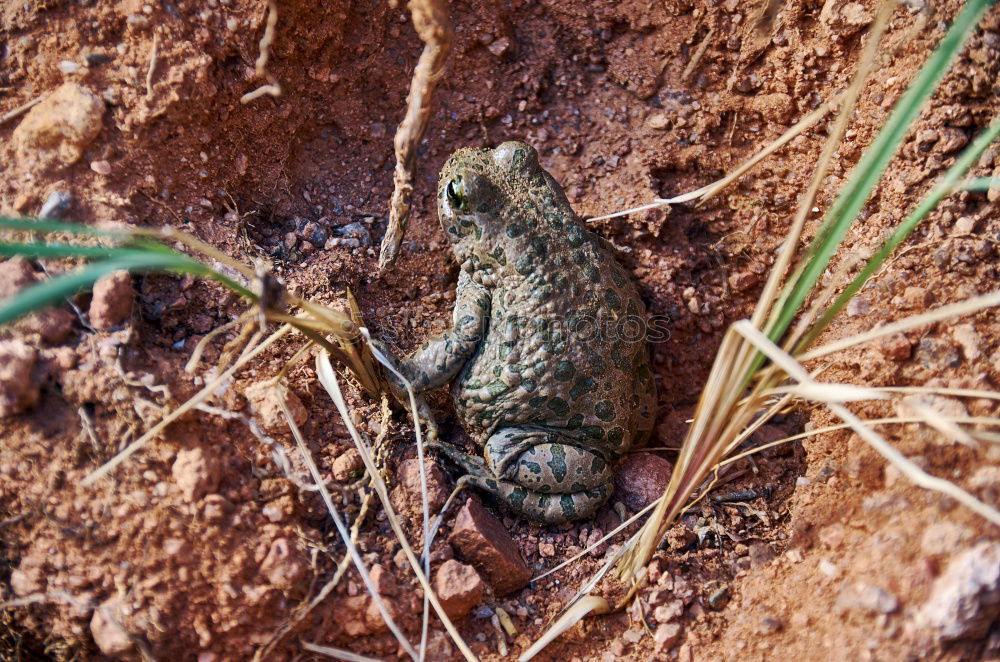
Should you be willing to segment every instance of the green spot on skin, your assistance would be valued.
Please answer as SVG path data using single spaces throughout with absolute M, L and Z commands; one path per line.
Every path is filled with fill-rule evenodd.
M 546 400 L 545 396 L 535 396 L 530 399 L 528 403 L 530 408 L 534 409 L 538 409 L 544 404 Z
M 624 436 L 624 430 L 620 427 L 616 427 L 609 431 L 607 435 L 607 439 L 608 443 L 616 447 L 620 447 L 622 440 Z
M 583 415 L 578 413 L 573 416 L 567 421 L 566 428 L 569 430 L 575 430 L 580 428 L 582 424 L 584 419 Z
M 513 350 L 515 346 L 515 342 L 505 342 L 500 345 L 499 350 L 499 357 L 502 359 L 506 359 L 510 355 Z
M 567 494 L 560 497 L 560 505 L 563 515 L 567 518 L 572 519 L 576 514 L 575 502 L 573 496 Z
M 544 260 L 547 255 L 547 246 L 544 239 L 540 237 L 535 237 L 531 239 L 531 246 L 537 256 L 540 260 Z
M 555 379 L 559 381 L 569 381 L 573 376 L 575 372 L 575 368 L 571 362 L 566 360 L 561 360 L 557 365 L 554 374 Z
M 595 406 L 595 415 L 600 419 L 606 421 L 612 421 L 615 416 L 614 405 L 608 400 L 599 401 Z
M 595 283 L 600 282 L 600 271 L 594 264 L 589 264 L 584 267 L 585 274 L 590 281 Z
M 487 391 L 491 397 L 495 397 L 504 393 L 509 389 L 508 385 L 507 385 L 502 382 L 498 381 L 494 381 L 487 385 Z
M 622 269 L 616 264 L 610 271 L 611 279 L 615 286 L 619 287 L 623 287 L 627 282 L 627 277 Z
M 606 462 L 602 458 L 595 456 L 591 464 L 591 468 L 590 470 L 591 474 L 596 476 L 602 474 L 605 470 L 607 466 Z
M 613 310 L 618 310 L 621 306 L 621 299 L 616 291 L 612 289 L 608 289 L 606 292 L 606 300 L 609 306 Z
M 530 393 L 534 391 L 537 387 L 537 382 L 529 378 L 526 378 L 521 381 L 520 385 L 526 392 Z
M 568 411 L 569 407 L 568 403 L 562 399 L 557 397 L 550 400 L 547 405 L 549 409 L 559 416 L 565 415 Z
M 566 461 L 566 453 L 564 445 L 555 445 L 551 446 L 551 457 L 547 464 L 551 471 L 553 477 L 555 477 L 557 482 L 562 482 L 566 477 L 568 473 L 568 467 Z
M 587 377 L 585 378 L 577 379 L 570 391 L 570 395 L 571 399 L 575 400 L 586 393 L 594 391 L 596 386 L 595 380 L 591 377 Z
M 514 266 L 517 273 L 526 276 L 533 272 L 534 268 L 535 268 L 533 260 L 531 256 L 527 254 L 522 254 L 516 261 Z
M 536 475 L 541 475 L 542 471 L 541 465 L 535 462 L 525 461 L 521 461 L 519 464 L 530 472 Z
M 604 429 L 599 426 L 585 426 L 581 428 L 582 434 L 587 438 L 593 440 L 600 440 L 604 435 Z
M 506 227 L 505 231 L 508 237 L 512 238 L 516 238 L 522 235 L 525 231 L 525 227 L 518 223 L 512 223 Z
M 516 510 L 522 511 L 525 500 L 529 492 L 523 487 L 518 487 L 513 489 L 507 498 L 508 503 Z
M 577 247 L 583 244 L 586 238 L 584 232 L 584 230 L 577 225 L 571 224 L 566 231 L 566 236 L 569 243 L 572 247 Z

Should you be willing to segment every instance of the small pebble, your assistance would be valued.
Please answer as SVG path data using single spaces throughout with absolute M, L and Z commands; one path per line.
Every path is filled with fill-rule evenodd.
M 55 219 L 63 218 L 62 217 L 72 204 L 73 198 L 70 192 L 63 190 L 55 190 L 48 196 L 39 213 L 40 218 Z
M 59 62 L 58 67 L 62 73 L 67 75 L 75 73 L 80 69 L 79 65 L 77 63 L 70 60 L 63 60 Z
M 99 160 L 91 162 L 90 167 L 94 172 L 102 176 L 106 176 L 111 174 L 111 166 L 109 162 L 105 160 Z

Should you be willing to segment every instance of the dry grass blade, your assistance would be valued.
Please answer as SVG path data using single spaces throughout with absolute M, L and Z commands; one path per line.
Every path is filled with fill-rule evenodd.
M 919 399 L 905 401 L 905 406 L 919 416 L 924 423 L 938 431 L 948 440 L 957 442 L 972 448 L 978 448 L 979 444 L 974 438 L 943 414 Z
M 797 355 L 797 360 L 804 362 L 825 356 L 851 347 L 947 319 L 975 313 L 983 309 L 1000 305 L 1000 290 L 987 294 L 937 308 L 866 332 L 829 343 Z
M 1000 512 L 979 500 L 950 481 L 938 478 L 927 473 L 887 442 L 859 418 L 838 402 L 825 402 L 827 406 L 888 461 L 915 484 L 921 487 L 939 492 L 954 499 L 995 524 L 1000 525 Z M 734 324 L 732 328 L 750 342 L 793 379 L 801 383 L 814 382 L 802 365 L 775 344 L 745 319 Z
M 351 421 L 348 409 L 341 392 L 338 379 L 327 356 L 320 353 L 316 358 L 316 367 L 317 377 L 333 400 L 353 440 L 372 479 L 372 484 L 385 511 L 387 519 L 409 563 L 421 586 L 452 639 L 467 660 L 473 661 L 477 658 L 468 647 L 441 605 L 429 583 L 428 579 L 415 555 L 389 498 L 388 490 L 374 463 L 370 449 Z M 415 426 L 419 426 L 419 419 L 414 414 Z
M 320 494 L 329 513 L 366 588 L 386 624 L 399 643 L 414 661 L 421 659 L 396 623 L 376 587 L 356 545 L 334 504 L 316 464 L 286 403 L 286 392 L 283 386 L 276 383 L 273 390 L 296 442 L 301 456 L 309 471 L 314 483 L 318 486 Z
M 781 136 L 723 178 L 693 191 L 670 198 L 658 199 L 651 203 L 637 207 L 587 219 L 587 222 L 595 222 L 632 214 L 673 204 L 677 204 L 697 199 L 702 203 L 706 201 L 799 135 L 815 125 L 840 103 L 841 96 L 837 96 L 810 113 L 790 128 Z
M 380 662 L 377 658 L 372 658 L 357 654 L 347 650 L 315 644 L 310 642 L 302 641 L 301 644 L 303 648 L 311 652 L 317 653 L 349 662 Z
M 425 45 L 414 72 L 407 101 L 407 113 L 397 130 L 394 141 L 396 158 L 394 177 L 394 189 L 390 204 L 390 215 L 389 224 L 380 249 L 379 269 L 390 268 L 397 258 L 411 210 L 411 202 L 417 148 L 425 132 L 429 117 L 434 88 L 443 70 L 452 42 L 453 30 L 448 12 L 447 0 L 411 0 L 410 5 L 414 26 Z
M 527 662 L 540 652 L 550 643 L 589 614 L 605 614 L 611 612 L 611 607 L 607 600 L 598 596 L 584 596 L 572 604 L 546 632 L 544 636 L 533 645 L 518 658 L 518 662 Z

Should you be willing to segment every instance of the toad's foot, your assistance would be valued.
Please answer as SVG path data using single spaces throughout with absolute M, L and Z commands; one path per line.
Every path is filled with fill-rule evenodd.
M 572 445 L 573 440 L 553 431 L 525 426 L 501 429 L 488 440 L 485 448 L 487 460 L 465 453 L 450 445 L 433 444 L 469 474 L 469 482 L 495 496 L 520 515 L 532 520 L 550 524 L 591 517 L 610 495 L 611 469 L 602 458 L 591 451 Z

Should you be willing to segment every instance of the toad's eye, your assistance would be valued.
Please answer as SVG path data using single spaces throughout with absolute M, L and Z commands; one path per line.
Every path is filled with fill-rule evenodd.
M 462 210 L 466 209 L 467 203 L 462 179 L 459 175 L 449 182 L 446 188 L 446 193 L 449 201 L 454 208 Z

